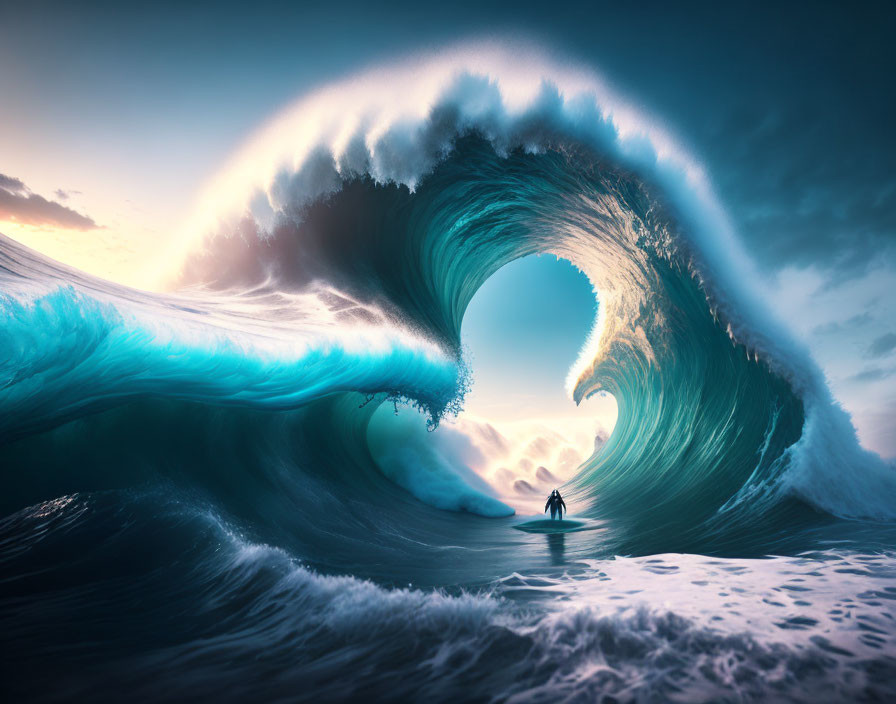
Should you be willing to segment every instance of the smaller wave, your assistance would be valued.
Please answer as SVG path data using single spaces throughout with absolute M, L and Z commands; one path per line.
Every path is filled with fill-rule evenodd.
M 420 415 L 392 413 L 388 406 L 383 406 L 373 415 L 368 428 L 368 445 L 379 469 L 390 479 L 406 489 L 418 499 L 436 508 L 459 511 L 466 511 L 489 517 L 511 516 L 514 510 L 493 496 L 493 489 L 470 467 L 481 462 L 481 453 L 466 435 L 452 428 L 441 427 L 437 433 L 428 432 Z
M 10 284 L 0 296 L 0 405 L 5 410 L 0 421 L 0 439 L 10 440 L 140 396 L 169 398 L 275 409 L 295 408 L 331 393 L 349 391 L 411 399 L 435 418 L 458 399 L 461 372 L 455 360 L 438 346 L 396 325 L 353 320 L 347 325 L 341 322 L 345 309 L 319 293 L 294 297 L 273 307 L 264 296 L 165 297 L 131 291 L 128 299 L 118 295 L 117 287 L 93 279 L 92 289 L 41 279 L 42 289 L 15 287 L 16 279 L 3 277 Z M 18 247 L 5 238 L 0 244 Z M 286 307 L 291 318 L 282 320 Z

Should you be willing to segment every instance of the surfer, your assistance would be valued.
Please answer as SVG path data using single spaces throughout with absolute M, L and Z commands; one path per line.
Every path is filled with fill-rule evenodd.
M 566 510 L 566 505 L 558 490 L 554 489 L 548 498 L 545 507 L 545 513 L 550 508 L 552 521 L 555 517 L 555 515 L 559 514 L 559 520 L 562 520 L 563 511 Z

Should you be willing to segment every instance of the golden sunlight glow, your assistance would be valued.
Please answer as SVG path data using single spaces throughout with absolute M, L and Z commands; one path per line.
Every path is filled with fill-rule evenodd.
M 151 290 L 157 286 L 157 243 L 150 237 L 134 237 L 122 232 L 107 228 L 85 231 L 48 226 L 23 225 L 13 221 L 0 221 L 0 232 L 9 237 L 61 263 L 98 277 L 128 285 L 137 288 Z

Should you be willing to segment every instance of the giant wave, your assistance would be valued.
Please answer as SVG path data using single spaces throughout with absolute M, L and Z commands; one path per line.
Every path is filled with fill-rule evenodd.
M 321 90 L 288 110 L 254 138 L 215 181 L 180 247 L 183 263 L 175 277 L 184 294 L 145 295 L 64 270 L 4 240 L 4 450 L 10 463 L 42 433 L 63 434 L 67 423 L 103 411 L 121 414 L 124 401 L 159 399 L 265 409 L 298 409 L 335 395 L 361 393 L 369 400 L 410 399 L 437 420 L 461 405 L 467 380 L 459 339 L 463 311 L 490 274 L 516 258 L 543 251 L 568 259 L 590 278 L 600 303 L 598 318 L 570 374 L 569 391 L 576 401 L 602 390 L 615 395 L 620 419 L 609 443 L 583 466 L 571 486 L 592 517 L 612 518 L 618 529 L 634 537 L 628 550 L 711 549 L 771 518 L 808 514 L 793 498 L 836 516 L 891 519 L 895 485 L 891 469 L 859 447 L 847 415 L 833 402 L 818 368 L 763 304 L 749 282 L 758 279 L 699 168 L 665 135 L 636 114 L 587 71 L 555 64 L 539 54 L 480 46 L 379 70 Z M 340 427 L 364 427 L 371 412 L 363 400 L 341 404 L 350 410 L 323 434 L 336 437 Z M 371 464 L 365 432 L 352 431 L 359 463 Z M 442 507 L 471 506 L 445 490 L 435 503 Z M 57 460 L 30 459 L 39 474 Z

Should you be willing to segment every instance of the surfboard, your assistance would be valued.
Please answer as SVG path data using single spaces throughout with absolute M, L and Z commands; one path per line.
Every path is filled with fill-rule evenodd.
M 574 532 L 587 529 L 588 527 L 586 523 L 582 521 L 565 519 L 561 520 L 541 519 L 529 521 L 512 526 L 518 530 L 531 533 L 559 533 Z

